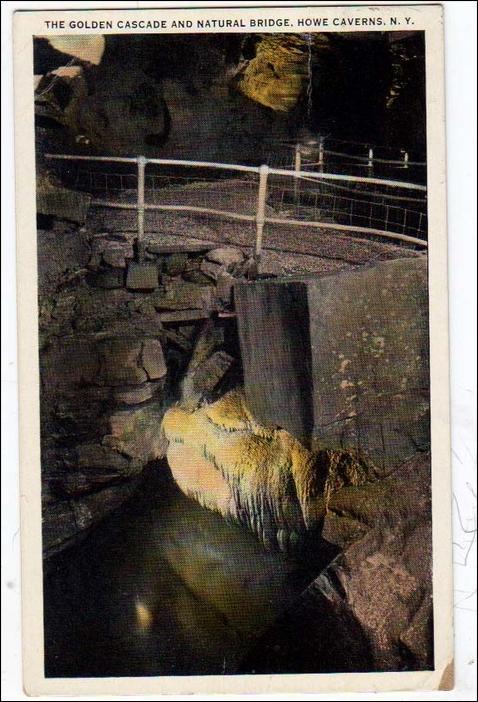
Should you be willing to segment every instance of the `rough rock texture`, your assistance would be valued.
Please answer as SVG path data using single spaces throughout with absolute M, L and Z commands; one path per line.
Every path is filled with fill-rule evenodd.
M 313 443 L 333 447 L 351 447 L 368 455 L 376 465 L 387 469 L 430 447 L 429 407 L 430 403 L 429 388 L 428 282 L 427 260 L 422 258 L 381 263 L 368 269 L 338 276 L 337 280 L 325 278 L 308 290 L 312 355 L 312 374 L 314 389 L 314 426 Z
M 342 546 L 345 550 L 326 567 L 288 611 L 268 632 L 242 666 L 242 672 L 268 673 L 278 669 L 288 672 L 315 672 L 424 670 L 433 668 L 432 583 L 430 486 L 430 454 L 418 454 L 415 458 L 401 465 L 389 478 L 370 485 L 342 488 L 332 498 L 322 534 L 325 539 Z M 357 524 L 354 532 L 350 527 L 351 521 Z
M 246 400 L 256 418 L 266 424 L 276 422 L 311 447 L 350 448 L 369 457 L 374 464 L 384 469 L 396 465 L 429 446 L 429 390 L 427 264 L 425 257 L 384 262 L 359 270 L 329 276 L 240 283 L 234 287 L 245 377 Z
M 44 550 L 47 555 L 71 543 L 132 494 L 146 465 L 165 455 L 166 443 L 160 428 L 165 409 L 179 392 L 179 379 L 189 367 L 184 379 L 196 401 L 211 397 L 238 361 L 225 350 L 224 326 L 209 319 L 217 310 L 227 308 L 231 301 L 222 299 L 212 280 L 198 285 L 180 276 L 198 268 L 215 245 L 196 247 L 187 252 L 151 243 L 149 266 L 156 272 L 152 291 L 128 288 L 128 275 L 134 256 L 132 236 L 80 228 L 56 219 L 51 229 L 38 231 L 39 305 L 44 536 Z M 227 251 L 224 262 L 211 264 L 218 267 L 220 276 L 226 275 L 232 261 L 243 260 L 244 256 L 238 248 Z
M 316 54 L 318 48 L 327 51 L 330 42 L 325 34 L 310 35 L 310 44 L 304 36 L 293 35 L 263 35 L 256 45 L 256 52 L 254 57 L 246 62 L 235 78 L 239 90 L 246 96 L 275 111 L 284 112 L 289 112 L 295 107 L 305 88 L 306 82 L 309 78 L 311 50 Z
M 77 223 L 83 224 L 87 217 L 90 203 L 92 198 L 87 194 L 63 187 L 52 175 L 42 169 L 38 174 L 36 194 L 36 205 L 37 213 L 49 217 L 55 217 Z
M 146 35 L 112 36 L 90 37 L 84 47 L 73 43 L 74 37 L 54 37 L 63 53 L 53 52 L 45 37 L 35 40 L 35 72 L 39 78 L 36 101 L 50 101 L 53 106 L 51 118 L 64 127 L 61 137 L 71 152 L 140 153 L 151 156 L 194 158 L 219 162 L 264 159 L 277 155 L 277 142 L 295 138 L 304 127 L 362 142 L 387 143 L 393 133 L 392 144 L 411 149 L 424 147 L 423 113 L 425 108 L 423 76 L 424 48 L 422 38 L 416 32 L 352 33 L 314 32 L 310 34 L 278 33 L 250 34 Z M 82 91 L 70 93 L 72 80 L 65 73 L 65 66 L 73 52 L 80 52 L 83 63 Z M 88 56 L 102 57 L 99 65 L 91 66 Z M 287 157 L 287 148 L 283 148 L 279 158 Z M 414 120 L 414 129 L 410 129 L 410 114 Z M 61 67 L 61 77 L 52 73 Z M 56 84 L 47 92 L 53 78 Z M 124 66 L 126 55 L 128 59 L 127 71 Z M 101 44 L 92 48 L 91 41 Z
M 289 433 L 281 429 L 258 424 L 247 408 L 242 391 L 233 390 L 214 402 L 198 406 L 188 395 L 180 405 L 170 408 L 164 416 L 162 428 L 168 442 L 167 459 L 174 478 L 183 492 L 197 500 L 204 506 L 247 526 L 268 546 L 274 545 L 287 552 L 301 547 L 306 532 L 317 528 L 335 491 L 346 485 L 359 485 L 374 479 L 373 467 L 359 464 L 352 455 L 344 451 L 322 451 L 312 454 Z

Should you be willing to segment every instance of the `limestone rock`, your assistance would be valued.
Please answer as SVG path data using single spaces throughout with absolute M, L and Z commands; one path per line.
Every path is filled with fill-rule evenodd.
M 163 272 L 170 276 L 174 276 L 179 275 L 185 271 L 188 263 L 188 255 L 185 253 L 176 252 L 178 253 L 173 253 L 165 257 L 162 268 Z
M 37 213 L 54 217 L 58 219 L 83 224 L 87 217 L 92 197 L 88 194 L 68 189 L 54 182 L 54 179 L 47 173 L 40 170 L 37 179 L 36 200 Z
M 309 75 L 309 63 L 313 49 L 303 36 L 292 34 L 286 36 L 273 34 L 261 37 L 261 41 L 256 44 L 256 55 L 245 64 L 236 78 L 236 83 L 238 90 L 251 99 L 278 112 L 288 112 L 293 109 L 304 89 L 305 83 Z M 327 49 L 328 41 L 327 36 L 312 34 L 314 45 L 322 44 Z
M 242 263 L 245 257 L 241 249 L 234 247 L 222 247 L 211 250 L 207 253 L 206 258 L 207 260 L 218 264 L 227 267 Z
M 130 242 L 106 242 L 102 254 L 103 262 L 109 266 L 116 268 L 125 268 L 128 260 L 130 260 L 134 258 L 133 248 Z
M 151 263 L 145 264 L 139 264 L 130 264 L 127 272 L 126 285 L 128 289 L 141 291 L 146 290 L 153 290 L 157 288 L 159 284 L 159 279 L 157 266 Z
M 189 403 L 198 404 L 201 400 L 209 395 L 219 384 L 231 367 L 235 359 L 224 351 L 218 351 L 214 353 L 198 367 L 188 372 L 182 383 L 182 398 Z
M 199 270 L 189 270 L 183 274 L 183 277 L 186 281 L 200 285 L 213 285 L 214 281 L 208 276 L 203 273 Z
M 80 496 L 74 499 L 64 499 L 48 506 L 43 512 L 42 529 L 44 558 L 47 558 L 69 546 L 87 533 L 90 528 L 97 524 L 105 517 L 124 503 L 138 487 L 139 479 L 135 478 L 131 480 L 103 488 L 92 494 Z
M 247 401 L 257 419 L 267 424 L 275 421 L 311 447 L 349 448 L 366 454 L 375 465 L 385 471 L 429 446 L 429 385 L 427 265 L 426 257 L 382 262 L 370 267 L 317 278 L 307 276 L 236 284 L 234 290 L 244 368 Z
M 167 373 L 167 367 L 164 357 L 161 342 L 155 339 L 147 339 L 143 342 L 141 354 L 141 364 L 150 380 L 156 380 L 164 377 Z
M 124 270 L 121 268 L 117 269 L 102 270 L 97 275 L 92 276 L 90 284 L 96 287 L 107 289 L 115 289 L 124 287 L 125 281 Z
M 222 272 L 217 276 L 216 287 L 216 295 L 221 304 L 227 307 L 231 307 L 233 300 L 233 288 L 235 279 L 230 273 L 226 272 Z
M 198 408 L 185 405 L 170 408 L 165 414 L 162 427 L 168 443 L 167 457 L 173 476 L 181 489 L 204 506 L 240 522 L 253 531 L 264 544 L 280 546 L 288 550 L 289 538 L 300 539 L 312 517 L 308 499 L 314 497 L 317 483 L 313 456 L 288 433 L 274 428 L 258 425 L 248 411 L 241 393 L 233 390 L 215 402 Z
M 131 385 L 142 384 L 148 380 L 147 374 L 141 363 L 141 358 L 142 346 L 141 341 L 132 339 L 120 339 L 116 338 L 102 341 L 98 345 L 101 361 L 101 376 L 104 383 L 113 386 L 131 384 Z
M 150 301 L 158 311 L 163 310 L 170 310 L 174 311 L 194 309 L 198 309 L 208 311 L 214 308 L 211 287 L 183 281 L 176 281 L 174 282 L 167 282 L 156 292 L 151 296 Z
M 208 278 L 214 281 L 216 281 L 223 268 L 221 264 L 209 261 L 205 259 L 201 263 L 200 268 L 200 272 Z
M 54 388 L 73 388 L 80 384 L 88 384 L 96 382 L 100 368 L 100 359 L 93 339 L 73 337 L 64 339 L 60 343 L 52 344 L 47 349 L 43 351 L 40 366 L 42 375 L 49 391 L 53 391 Z
M 432 578 L 430 485 L 430 454 L 417 455 L 394 471 L 390 477 L 370 485 L 339 490 L 331 500 L 330 507 L 333 518 L 324 528 L 325 538 L 345 548 L 318 576 L 292 606 L 260 640 L 242 668 L 242 672 L 268 673 L 279 669 L 289 673 L 311 672 L 432 670 L 433 665 Z M 352 521 L 359 526 L 354 536 L 349 528 Z M 344 541 L 344 524 L 347 537 Z
M 123 456 L 102 445 L 89 443 L 81 445 L 77 447 L 78 467 L 83 470 L 103 468 L 108 467 L 114 473 L 118 475 L 130 475 L 130 462 Z
M 103 444 L 121 453 L 141 461 L 144 465 L 150 461 L 164 457 L 166 450 L 165 438 L 161 430 L 161 424 L 164 413 L 164 408 L 161 402 L 154 402 L 147 405 L 116 411 L 108 419 L 108 433 L 103 440 Z
M 153 398 L 161 385 L 160 383 L 152 383 L 148 382 L 138 386 L 127 386 L 120 388 L 116 388 L 114 392 L 114 398 L 117 403 L 121 403 L 129 405 L 134 405 L 141 404 Z
M 142 468 L 142 463 L 132 460 L 100 444 L 84 444 L 77 447 L 77 469 L 67 473 L 58 480 L 58 485 L 63 492 L 72 495 L 93 492 L 106 485 L 138 474 Z
M 61 281 L 70 273 L 83 269 L 87 266 L 90 254 L 90 248 L 86 237 L 80 232 L 74 230 L 64 224 L 60 224 L 53 229 L 48 231 L 38 230 L 38 245 L 37 249 L 38 265 L 38 284 L 40 293 L 44 296 L 56 291 Z

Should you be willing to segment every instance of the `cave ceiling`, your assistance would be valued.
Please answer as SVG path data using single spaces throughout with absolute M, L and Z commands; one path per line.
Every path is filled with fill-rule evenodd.
M 420 83 L 418 64 L 423 58 L 423 42 L 418 33 L 405 33 L 393 38 L 387 33 L 347 34 L 316 33 L 312 34 L 243 34 L 102 36 L 72 37 L 38 38 L 35 43 L 36 109 L 43 125 L 57 122 L 65 131 L 63 142 L 68 150 L 120 154 L 186 157 L 199 154 L 203 159 L 254 157 L 259 141 L 283 141 L 294 139 L 305 130 L 378 143 L 388 136 L 423 147 L 424 86 Z M 78 69 L 69 74 L 64 67 Z M 367 40 L 367 52 L 362 49 Z

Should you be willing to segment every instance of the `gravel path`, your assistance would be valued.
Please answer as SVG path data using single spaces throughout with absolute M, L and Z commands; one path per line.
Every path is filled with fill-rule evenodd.
M 377 260 L 420 256 L 424 254 L 405 244 L 399 245 L 375 238 L 366 239 L 360 236 L 327 229 L 303 226 L 266 224 L 264 230 L 261 272 L 279 275 L 303 273 L 325 273 L 358 267 Z M 145 236 L 148 241 L 163 244 L 214 243 L 237 245 L 251 253 L 255 240 L 255 224 L 208 215 L 186 214 L 173 212 L 147 211 L 145 219 Z M 245 188 L 238 181 L 233 188 L 233 182 L 220 183 L 215 190 L 208 183 L 207 195 L 204 187 L 167 188 L 148 195 L 148 201 L 213 207 L 239 212 L 253 212 L 254 193 L 249 187 Z M 90 211 L 88 226 L 97 231 L 108 231 L 133 238 L 136 231 L 136 212 L 95 207 Z M 132 200 L 134 195 L 124 194 L 123 199 Z M 269 206 L 267 214 L 273 216 L 274 212 Z

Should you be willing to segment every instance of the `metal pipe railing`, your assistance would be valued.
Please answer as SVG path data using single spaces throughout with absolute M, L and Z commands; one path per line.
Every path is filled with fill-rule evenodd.
M 137 236 L 138 258 L 141 263 L 144 259 L 144 219 L 146 210 L 180 211 L 214 215 L 245 221 L 256 221 L 256 238 L 254 250 L 255 260 L 259 263 L 263 245 L 263 231 L 266 223 L 316 227 L 326 229 L 336 229 L 341 231 L 360 232 L 386 237 L 426 247 L 427 241 L 402 233 L 350 224 L 327 223 L 318 221 L 304 221 L 291 218 L 267 217 L 266 212 L 266 205 L 268 186 L 268 178 L 272 175 L 294 179 L 294 201 L 298 203 L 300 180 L 309 181 L 331 181 L 359 183 L 425 192 L 428 188 L 419 184 L 376 178 L 306 171 L 302 170 L 300 149 L 296 149 L 295 170 L 271 168 L 266 165 L 260 167 L 177 159 L 153 159 L 142 156 L 132 157 L 118 157 L 57 154 L 45 154 L 46 159 L 125 163 L 135 163 L 137 167 L 137 192 L 136 203 L 124 203 L 113 201 L 93 199 L 92 205 L 122 209 L 137 210 Z M 190 205 L 154 204 L 145 202 L 145 169 L 149 163 L 159 165 L 217 169 L 258 174 L 259 178 L 255 216 L 220 209 Z

